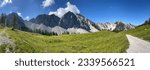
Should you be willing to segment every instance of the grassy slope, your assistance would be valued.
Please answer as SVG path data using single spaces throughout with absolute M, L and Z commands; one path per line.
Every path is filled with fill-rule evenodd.
M 128 47 L 128 42 L 126 37 L 124 33 L 116 33 L 107 31 L 103 31 L 94 33 L 82 34 L 67 35 L 59 36 L 49 36 L 41 35 L 33 33 L 25 32 L 17 30 L 18 31 L 12 31 L 11 29 L 7 29 L 6 31 L 9 35 L 11 39 L 15 40 L 16 45 L 16 52 L 55 52 L 53 53 L 58 52 L 92 52 L 96 53 L 97 52 L 125 52 L 125 51 Z
M 126 37 L 125 34 L 130 34 L 134 36 L 136 36 L 143 39 L 150 41 L 150 25 L 146 25 L 144 26 L 138 27 L 135 29 L 130 30 L 118 33 L 111 32 L 107 31 L 102 31 L 94 33 L 82 34 L 67 35 L 59 36 L 47 36 L 33 33 L 20 31 L 19 30 L 13 31 L 11 29 L 7 29 L 6 31 L 9 35 L 11 39 L 15 40 L 16 45 L 16 52 L 95 52 L 93 53 L 100 52 L 125 52 L 125 51 L 128 47 L 128 42 Z M 1 32 L 4 29 L 0 29 Z
M 129 30 L 124 32 L 124 33 L 132 35 L 140 38 L 145 40 L 150 41 L 150 25 L 143 25 L 145 26 L 138 27 L 135 29 Z

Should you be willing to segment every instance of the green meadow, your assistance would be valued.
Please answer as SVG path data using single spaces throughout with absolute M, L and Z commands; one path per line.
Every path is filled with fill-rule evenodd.
M 130 30 L 126 31 L 118 32 L 119 33 L 107 31 L 101 31 L 93 33 L 79 34 L 66 35 L 58 36 L 48 36 L 35 33 L 26 32 L 18 30 L 13 31 L 13 30 L 10 29 L 12 28 L 8 28 L 5 30 L 5 34 L 6 32 L 8 36 L 9 34 L 9 39 L 13 39 L 16 46 L 15 47 L 15 52 L 18 53 L 125 53 L 127 48 L 128 48 L 129 44 L 127 38 L 126 39 L 126 34 L 129 34 L 140 38 L 143 39 L 150 41 L 150 25 L 143 25 L 145 26 L 138 27 L 135 29 Z M 5 50 L 4 46 L 8 46 L 6 45 L 1 45 L 0 48 L 0 52 L 4 52 L 1 50 Z M 3 31 L 5 29 L 0 29 L 0 31 Z
M 29 53 L 40 53 L 38 52 L 45 53 L 45 52 L 52 53 L 86 53 L 97 53 L 101 52 L 110 53 L 110 52 L 114 53 L 125 52 L 125 48 L 126 50 L 128 47 L 128 42 L 126 37 L 124 33 L 118 33 L 107 31 L 102 31 L 94 33 L 80 34 L 67 35 L 57 36 L 50 36 L 42 35 L 34 33 L 19 31 L 21 30 L 12 31 L 13 30 L 9 29 L 10 28 L 6 29 L 6 33 L 8 34 L 10 39 L 14 40 L 16 45 L 15 50 L 15 52 L 22 53 L 28 52 Z M 0 30 L 1 32 L 2 30 L 2 29 Z

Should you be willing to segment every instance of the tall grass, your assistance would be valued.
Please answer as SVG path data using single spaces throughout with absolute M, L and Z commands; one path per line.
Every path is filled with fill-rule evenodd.
M 34 33 L 19 31 L 21 30 L 12 31 L 11 29 L 7 29 L 6 31 L 11 39 L 15 40 L 16 47 L 15 51 L 19 53 L 26 53 L 24 52 L 31 53 L 42 53 L 46 52 L 51 53 L 116 53 L 125 52 L 125 51 L 128 47 L 128 43 L 127 39 L 125 35 L 125 33 L 118 33 L 107 31 L 102 31 L 94 33 L 80 34 L 69 35 L 55 36 L 47 36 Z

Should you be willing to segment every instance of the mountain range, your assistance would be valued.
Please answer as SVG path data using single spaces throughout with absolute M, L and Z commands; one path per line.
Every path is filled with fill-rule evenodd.
M 71 34 L 79 34 L 84 33 L 95 32 L 103 30 L 116 31 L 122 31 L 135 28 L 135 26 L 132 26 L 134 25 L 123 23 L 125 22 L 118 21 L 114 23 L 108 23 L 110 22 L 104 23 L 96 23 L 88 19 L 82 15 L 80 14 L 73 14 L 75 13 L 68 11 L 70 12 L 68 12 L 62 17 L 61 18 L 53 14 L 52 15 L 42 14 L 38 15 L 36 18 L 33 18 L 28 21 L 21 19 L 23 18 L 18 15 L 18 14 L 14 12 L 7 15 L 1 14 L 0 19 L 0 25 L 5 26 L 3 25 L 10 27 L 12 27 L 14 25 L 13 22 L 16 23 L 15 25 L 16 29 L 20 29 L 21 30 L 34 32 L 43 34 L 54 35 Z M 14 22 L 14 18 L 16 18 L 16 21 Z M 5 20 L 5 25 L 4 22 L 1 21 Z

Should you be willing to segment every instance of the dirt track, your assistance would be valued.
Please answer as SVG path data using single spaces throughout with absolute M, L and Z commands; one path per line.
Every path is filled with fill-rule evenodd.
M 150 53 L 150 42 L 140 39 L 136 37 L 134 37 L 130 35 L 126 35 L 128 39 L 129 43 L 129 48 L 127 49 L 127 53 Z

